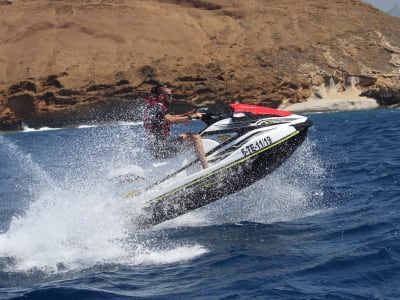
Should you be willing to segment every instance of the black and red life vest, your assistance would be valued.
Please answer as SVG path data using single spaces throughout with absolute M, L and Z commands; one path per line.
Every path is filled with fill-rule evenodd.
M 146 102 L 143 115 L 143 125 L 146 131 L 147 135 L 151 136 L 162 137 L 166 137 L 170 135 L 171 126 L 170 123 L 166 122 L 164 118 L 168 111 L 167 106 L 162 102 L 158 99 L 153 97 L 145 97 L 144 99 Z

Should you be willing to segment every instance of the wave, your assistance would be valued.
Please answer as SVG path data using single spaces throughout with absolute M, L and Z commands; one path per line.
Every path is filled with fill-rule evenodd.
M 35 132 L 48 131 L 61 130 L 73 128 L 81 129 L 94 128 L 102 126 L 135 126 L 143 124 L 141 121 L 137 122 L 120 121 L 115 123 L 109 124 L 84 124 L 75 126 L 59 127 L 51 127 L 45 126 L 38 128 L 33 128 L 24 123 L 22 123 L 22 132 Z
M 46 131 L 59 130 L 63 128 L 57 128 L 45 127 L 37 128 L 39 129 L 29 127 L 29 126 L 24 123 L 22 123 L 22 132 L 29 132 L 42 131 Z
M 6 137 L 0 136 L 0 150 L 13 159 L 10 169 L 15 165 L 21 166 L 18 175 L 27 179 L 33 192 L 27 195 L 24 212 L 13 215 L 8 227 L 0 236 L 0 260 L 7 258 L 6 263 L 0 266 L 0 272 L 30 272 L 35 269 L 48 274 L 55 274 L 87 269 L 97 265 L 112 264 L 136 265 L 141 264 L 162 264 L 183 261 L 199 256 L 207 252 L 206 248 L 196 243 L 182 243 L 166 242 L 158 237 L 152 237 L 145 231 L 140 231 L 132 227 L 130 220 L 134 215 L 126 213 L 124 203 L 118 187 L 105 176 L 118 164 L 123 165 L 132 159 L 131 155 L 143 156 L 138 145 L 136 151 L 126 152 L 132 144 L 143 145 L 140 133 L 135 133 L 136 127 L 114 126 L 105 126 L 97 129 L 89 128 L 70 133 L 48 133 L 43 137 L 43 141 L 52 140 L 52 156 L 39 163 L 15 143 Z M 135 142 L 121 143 L 122 136 Z M 38 151 L 42 153 L 41 146 L 36 145 Z M 53 164 L 60 165 L 53 168 Z M 24 139 L 23 135 L 17 138 Z

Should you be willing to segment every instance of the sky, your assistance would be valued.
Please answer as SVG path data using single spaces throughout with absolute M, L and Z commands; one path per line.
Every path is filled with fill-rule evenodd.
M 397 3 L 400 7 L 400 0 L 362 0 L 365 2 L 371 4 L 381 10 L 385 12 L 387 12 L 391 9 L 395 7 L 395 6 Z

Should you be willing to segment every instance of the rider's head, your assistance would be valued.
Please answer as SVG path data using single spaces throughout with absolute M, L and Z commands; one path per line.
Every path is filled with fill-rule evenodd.
M 170 88 L 164 85 L 165 86 L 161 86 L 153 87 L 151 91 L 154 96 L 161 102 L 165 105 L 169 105 L 172 101 L 173 98 L 172 91 Z

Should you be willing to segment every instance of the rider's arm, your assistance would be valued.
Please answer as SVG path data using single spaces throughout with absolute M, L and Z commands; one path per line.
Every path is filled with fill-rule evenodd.
M 192 119 L 190 115 L 178 115 L 166 114 L 164 117 L 165 120 L 169 123 L 173 124 L 177 124 L 185 122 Z
M 201 118 L 203 114 L 202 113 L 194 112 L 191 111 L 191 112 L 179 115 L 166 114 L 164 117 L 167 122 L 173 124 L 177 124 L 181 123 L 194 119 L 199 119 Z

